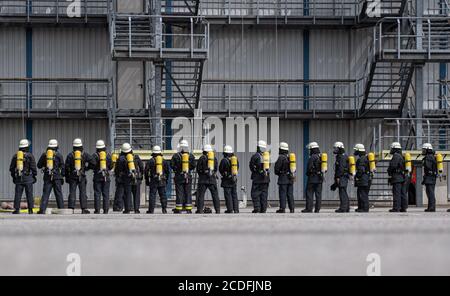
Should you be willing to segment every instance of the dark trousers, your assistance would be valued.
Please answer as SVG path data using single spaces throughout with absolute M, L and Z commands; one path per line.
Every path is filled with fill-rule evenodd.
M 197 196 L 196 202 L 197 210 L 202 211 L 204 210 L 204 200 L 206 191 L 209 190 L 211 194 L 215 211 L 220 213 L 220 202 L 218 192 L 217 185 L 213 184 L 198 184 L 197 192 Z
M 253 203 L 254 210 L 257 212 L 264 213 L 267 211 L 268 196 L 268 192 L 269 184 L 267 183 L 253 183 L 252 186 L 251 191 L 251 195 Z
M 157 192 L 159 195 L 162 209 L 166 209 L 167 208 L 167 204 L 166 187 L 164 186 L 157 186 L 151 185 L 149 188 L 149 212 L 153 212 L 156 206 L 156 198 Z
M 339 193 L 340 205 L 339 209 L 343 211 L 349 211 L 350 209 L 350 204 L 349 197 L 347 191 L 347 187 L 339 187 Z
M 52 188 L 54 193 L 58 209 L 63 209 L 64 207 L 64 203 L 62 189 L 62 180 L 55 180 L 51 181 L 49 180 L 45 180 L 44 183 L 43 188 L 43 192 L 40 206 L 40 210 L 41 212 L 45 212 L 48 206 L 49 198 L 52 190 Z
M 140 208 L 141 187 L 141 182 L 139 181 L 140 182 L 136 182 L 136 184 L 132 185 L 133 207 L 134 209 L 134 211 L 138 211 Z
M 114 196 L 113 206 L 113 210 L 116 211 L 122 211 L 123 209 L 123 196 L 121 196 L 119 190 L 118 191 L 119 184 L 116 180 L 116 188 Z
M 426 193 L 428 198 L 428 209 L 433 210 L 437 209 L 436 208 L 436 204 L 435 189 L 435 185 L 433 184 L 429 184 L 431 185 L 425 185 L 426 189 Z
M 286 201 L 287 201 L 289 209 L 293 211 L 295 207 L 294 203 L 293 188 L 293 184 L 283 184 L 279 185 L 279 193 L 280 209 L 285 210 L 286 208 Z
M 405 189 L 404 183 L 396 183 L 391 185 L 394 187 L 392 188 L 393 196 L 393 210 L 399 211 L 400 210 L 406 210 L 408 207 L 408 202 L 407 193 Z
M 227 211 L 230 212 L 239 213 L 239 203 L 237 193 L 237 188 L 236 184 L 232 187 L 224 187 L 224 194 Z
M 31 184 L 16 184 L 15 187 L 15 191 L 14 206 L 15 210 L 20 210 L 20 205 L 22 196 L 24 191 L 25 191 L 27 201 L 28 209 L 33 209 L 34 207 L 33 188 L 33 184 L 29 183 Z
M 115 198 L 117 198 L 117 205 L 116 203 L 117 208 L 115 209 L 119 210 L 123 209 L 127 212 L 130 212 L 131 207 L 132 191 L 132 185 L 129 183 L 117 183 L 116 187 L 116 191 Z
M 319 212 L 321 208 L 322 194 L 322 183 L 309 183 L 307 184 L 306 193 L 306 210 L 308 211 L 312 211 L 314 205 L 314 207 L 316 212 Z M 314 195 L 315 197 L 315 207 L 314 204 Z
M 79 190 L 79 197 L 80 205 L 81 209 L 87 209 L 87 196 L 86 192 L 87 180 L 85 179 L 80 179 L 79 181 L 77 180 L 70 180 L 69 183 L 69 193 L 68 204 L 68 208 L 73 209 L 75 209 L 75 204 L 77 187 Z
M 176 209 L 179 210 L 192 210 L 192 184 L 193 183 L 190 182 L 186 183 L 175 183 L 176 199 Z
M 100 200 L 102 196 L 103 198 L 103 211 L 108 213 L 109 209 L 109 201 L 110 185 L 110 181 L 95 181 L 93 187 L 94 185 L 94 205 L 95 211 L 99 211 L 101 206 L 101 202 Z
M 369 197 L 370 187 L 357 187 L 357 192 L 358 208 L 359 210 L 368 211 L 369 211 Z

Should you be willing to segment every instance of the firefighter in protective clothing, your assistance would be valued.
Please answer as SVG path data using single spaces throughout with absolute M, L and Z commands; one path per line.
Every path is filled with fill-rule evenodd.
M 357 196 L 358 206 L 355 211 L 358 212 L 365 213 L 369 212 L 369 196 L 370 188 L 372 180 L 372 175 L 370 171 L 370 165 L 368 157 L 365 148 L 364 144 L 356 144 L 354 148 L 354 155 L 357 157 L 356 164 L 355 187 L 357 188 Z
M 267 145 L 265 141 L 259 140 L 257 146 L 257 151 L 251 158 L 249 164 L 251 175 L 252 184 L 251 195 L 254 209 L 252 213 L 266 213 L 267 209 L 268 191 L 270 180 L 270 175 L 269 170 L 265 167 L 265 163 L 268 160 L 264 160 L 264 154 L 267 150 Z
M 278 159 L 275 164 L 275 173 L 278 177 L 279 195 L 280 207 L 277 213 L 285 213 L 286 205 L 286 201 L 287 201 L 290 212 L 293 213 L 295 212 L 294 198 L 293 193 L 294 176 L 292 174 L 290 169 L 289 148 L 288 144 L 284 142 L 280 142 L 279 155 Z
M 134 162 L 134 157 L 132 153 L 132 146 L 128 143 L 124 143 L 121 147 L 121 152 L 118 158 L 115 166 L 114 171 L 116 178 L 116 197 L 118 198 L 117 209 L 123 208 L 123 214 L 129 214 L 132 206 L 132 183 L 135 182 L 136 174 L 136 170 Z
M 239 163 L 236 156 L 234 155 L 232 146 L 226 145 L 224 148 L 223 156 L 225 157 L 221 161 L 219 167 L 219 171 L 222 178 L 221 182 L 221 186 L 224 190 L 224 194 L 226 206 L 227 210 L 224 212 L 228 214 L 233 213 L 239 213 L 239 203 L 237 193 L 237 174 L 239 167 Z
M 23 193 L 25 191 L 27 201 L 28 209 L 28 214 L 33 214 L 34 201 L 33 196 L 33 185 L 36 181 L 37 169 L 35 159 L 30 151 L 29 147 L 30 145 L 28 139 L 24 139 L 19 141 L 19 150 L 12 158 L 10 165 L 10 173 L 12 178 L 15 185 L 15 189 L 14 208 L 13 214 L 20 214 L 20 204 Z
M 406 212 L 408 207 L 408 199 L 404 187 L 406 179 L 405 170 L 405 160 L 402 154 L 402 148 L 400 143 L 394 142 L 391 146 L 391 152 L 392 158 L 389 164 L 388 170 L 389 180 L 389 184 L 392 185 L 393 199 L 393 207 L 389 212 Z
M 90 165 L 93 172 L 94 205 L 94 214 L 100 214 L 101 198 L 103 198 L 103 213 L 108 215 L 109 209 L 110 177 L 110 172 L 112 169 L 112 159 L 110 154 L 106 150 L 106 146 L 104 140 L 98 140 L 96 143 L 96 153 L 92 154 Z
M 167 213 L 167 201 L 166 190 L 167 182 L 170 177 L 170 167 L 167 161 L 164 160 L 160 146 L 154 146 L 152 152 L 152 158 L 146 163 L 145 170 L 145 181 L 147 186 L 149 186 L 149 208 L 146 214 L 153 214 L 156 204 L 156 198 L 157 192 L 159 195 L 162 209 L 162 213 L 165 214 Z
M 436 156 L 432 146 L 430 143 L 424 143 L 422 149 L 422 153 L 424 156 L 422 163 L 423 163 L 423 168 L 424 176 L 422 184 L 425 186 L 426 192 L 428 199 L 428 206 L 425 212 L 436 212 L 436 205 L 435 188 L 437 180 L 438 172 Z
M 132 190 L 134 213 L 139 214 L 140 212 L 140 207 L 141 189 L 141 185 L 144 178 L 144 171 L 145 169 L 144 164 L 139 155 L 135 154 L 134 155 L 134 162 L 136 170 L 135 178 L 133 179 L 132 186 Z
M 69 189 L 68 208 L 73 210 L 75 209 L 76 191 L 78 186 L 79 192 L 79 196 L 80 206 L 83 214 L 88 214 L 90 213 L 87 207 L 87 196 L 86 192 L 87 180 L 85 172 L 91 168 L 89 167 L 91 156 L 87 153 L 83 151 L 83 144 L 81 139 L 78 138 L 73 140 L 73 152 L 69 153 L 66 158 L 65 165 L 65 175 L 66 181 L 69 185 Z
M 203 147 L 203 152 L 197 162 L 197 167 L 196 167 L 198 175 L 197 197 L 196 202 L 197 209 L 196 213 L 200 214 L 204 213 L 205 206 L 204 205 L 204 200 L 206 191 L 209 190 L 212 198 L 214 207 L 216 214 L 220 214 L 220 203 L 218 191 L 217 186 L 217 179 L 218 161 L 214 154 L 213 150 L 211 145 L 207 144 Z M 211 155 L 213 157 L 210 159 Z
M 174 179 L 176 195 L 176 206 L 174 210 L 174 214 L 180 214 L 184 209 L 188 214 L 192 214 L 192 172 L 195 168 L 195 158 L 193 154 L 189 152 L 189 145 L 186 140 L 182 140 L 179 144 L 179 151 L 172 156 L 171 163 L 171 168 L 174 173 Z
M 337 188 L 339 192 L 340 206 L 336 211 L 336 213 L 348 213 L 350 210 L 350 204 L 349 197 L 347 192 L 347 188 L 349 179 L 349 161 L 348 157 L 345 152 L 345 148 L 343 142 L 336 142 L 333 147 L 333 152 L 335 155 L 335 164 L 334 169 L 335 173 L 334 178 L 334 183 L 331 187 L 331 191 L 335 191 Z
M 37 164 L 37 168 L 42 170 L 44 174 L 43 181 L 44 181 L 42 197 L 40 207 L 38 214 L 45 214 L 48 204 L 49 199 L 52 189 L 54 193 L 58 209 L 64 209 L 64 202 L 62 190 L 62 186 L 64 183 L 65 168 L 63 155 L 58 151 L 58 141 L 55 139 L 51 139 L 48 144 L 47 150 L 43 153 L 39 159 Z
M 306 208 L 301 213 L 311 213 L 313 210 L 314 205 L 314 212 L 319 213 L 321 208 L 322 194 L 322 189 L 324 178 L 321 168 L 322 161 L 321 160 L 320 147 L 316 142 L 312 142 L 307 146 L 310 152 L 310 157 L 307 164 L 306 175 L 307 175 L 306 196 Z M 315 205 L 314 204 L 314 195 L 316 200 Z

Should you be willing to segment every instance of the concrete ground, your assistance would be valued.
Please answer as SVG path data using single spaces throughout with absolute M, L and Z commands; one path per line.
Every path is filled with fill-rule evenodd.
M 375 253 L 380 256 L 380 270 L 383 275 L 450 275 L 450 214 L 443 209 L 433 214 L 424 213 L 422 209 L 413 208 L 407 214 L 389 214 L 385 208 L 374 209 L 370 214 L 335 214 L 333 209 L 325 209 L 321 214 L 275 214 L 273 207 L 268 214 L 253 215 L 247 210 L 238 215 L 161 215 L 124 215 L 120 214 L 100 215 L 55 215 L 39 216 L 0 214 L 0 275 L 65 275 L 68 266 L 67 255 L 74 252 L 81 256 L 81 275 L 365 275 L 370 263 L 366 261 L 368 254 Z

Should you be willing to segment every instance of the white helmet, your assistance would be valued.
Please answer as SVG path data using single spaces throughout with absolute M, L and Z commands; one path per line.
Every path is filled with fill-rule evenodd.
M 49 139 L 48 148 L 57 148 L 58 146 L 58 141 L 55 139 L 51 139 L 50 141 Z
M 317 142 L 312 142 L 308 144 L 307 148 L 311 150 L 311 149 L 320 148 Z
M 281 142 L 280 145 L 280 150 L 289 151 L 289 147 L 287 143 L 283 142 Z
M 354 148 L 355 151 L 360 152 L 366 152 L 365 147 L 363 144 L 356 144 Z
M 401 144 L 399 142 L 395 142 L 391 144 L 391 149 L 402 149 Z
M 231 154 L 233 153 L 233 149 L 232 146 L 228 145 L 227 144 L 224 148 L 224 153 Z
M 122 143 L 121 150 L 123 153 L 127 153 L 131 152 L 132 148 L 130 144 L 128 143 L 124 143 L 123 145 Z
M 206 144 L 205 146 L 204 144 L 203 151 L 205 152 L 209 152 L 213 151 L 212 146 L 208 144 Z
M 431 144 L 429 143 L 425 143 L 424 145 L 423 143 L 422 149 L 425 150 L 433 150 L 433 148 Z
M 262 150 L 260 151 L 265 151 L 267 149 L 267 145 L 265 141 L 261 140 L 259 140 L 257 146 Z
M 161 152 L 161 147 L 156 145 L 154 146 L 153 147 L 152 153 L 155 154 L 161 154 L 162 150 Z
M 82 147 L 83 145 L 82 140 L 79 138 L 75 138 L 77 139 L 74 139 L 73 143 L 73 147 Z
M 189 148 L 189 145 L 187 140 L 181 140 L 179 144 L 180 148 L 181 151 L 186 150 L 190 149 Z
M 24 139 L 20 140 L 19 144 L 19 148 L 25 148 L 29 147 L 29 141 L 27 139 Z
M 106 146 L 104 141 L 102 140 L 98 140 L 96 143 L 96 149 L 104 149 Z
M 336 142 L 333 147 L 333 148 L 337 148 L 344 149 L 345 147 L 343 143 L 341 142 Z

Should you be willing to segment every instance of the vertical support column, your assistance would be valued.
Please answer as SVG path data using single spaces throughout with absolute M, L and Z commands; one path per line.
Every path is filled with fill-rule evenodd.
M 154 106 L 150 107 L 151 112 L 152 120 L 152 130 L 155 136 L 152 144 L 162 146 L 162 133 L 161 110 L 162 94 L 163 64 L 162 60 L 154 63 L 155 71 L 155 82 L 154 101 L 153 99 Z M 160 16 L 161 14 L 161 1 L 154 1 L 153 10 L 152 14 L 159 17 L 153 17 L 152 20 L 155 32 L 155 43 L 156 48 L 161 48 L 162 44 L 162 20 Z
M 26 30 L 26 77 L 30 80 L 33 76 L 33 52 L 32 37 L 33 39 L 32 32 L 32 28 L 28 27 Z M 33 144 L 33 121 L 29 117 L 26 121 L 25 132 L 26 130 L 26 137 L 30 142 L 31 144 L 30 148 L 30 152 L 32 152 Z M 33 81 L 29 80 L 26 85 L 27 91 L 26 109 L 31 111 L 32 107 L 33 87 L 32 82 Z M 31 2 L 29 8 L 31 11 Z
M 423 120 L 422 122 L 423 114 L 424 88 L 424 84 L 423 65 L 417 65 L 415 69 L 416 71 L 415 75 L 416 95 L 415 101 L 416 111 L 416 144 L 416 149 L 420 150 L 423 143 Z M 423 192 L 422 188 L 423 172 L 422 164 L 418 162 L 416 169 L 416 203 L 418 207 L 423 206 Z
M 424 87 L 423 65 L 416 65 L 415 71 L 416 99 L 415 97 L 416 115 L 416 149 L 420 149 L 423 143 L 423 123 L 421 119 L 423 118 Z M 423 21 L 419 17 L 423 17 L 424 7 L 424 0 L 415 0 L 416 8 L 416 14 L 417 18 L 416 29 L 416 39 L 417 49 L 419 50 L 423 49 Z M 421 163 L 418 163 L 416 169 L 416 205 L 419 207 L 423 206 L 423 192 L 421 183 L 423 179 L 423 169 Z

